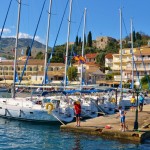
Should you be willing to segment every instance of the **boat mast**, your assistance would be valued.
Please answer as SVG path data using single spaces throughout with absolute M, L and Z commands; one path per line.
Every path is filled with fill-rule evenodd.
M 122 90 L 123 92 L 122 87 L 122 10 L 120 7 L 120 74 L 121 78 L 120 85 L 121 91 L 120 89 L 121 95 L 121 101 L 122 99 Z
M 69 15 L 68 24 L 68 28 L 67 41 L 66 50 L 65 63 L 65 71 L 64 84 L 64 91 L 66 87 L 67 76 L 67 72 L 68 60 L 68 53 L 69 45 L 70 31 L 71 20 L 72 8 L 72 0 L 70 0 L 70 6 Z
M 131 18 L 131 45 L 132 59 L 132 90 L 134 90 L 134 62 L 133 49 L 133 22 Z
M 16 75 L 16 71 L 17 57 L 18 42 L 19 33 L 20 19 L 21 5 L 21 0 L 18 0 L 18 14 L 17 25 L 16 36 L 15 51 L 14 62 L 14 66 L 13 81 L 12 94 L 12 98 L 15 98 L 15 85 Z
M 86 20 L 86 13 L 87 9 L 85 7 L 84 12 L 84 19 L 83 32 L 83 36 L 82 49 L 82 57 L 84 57 L 84 52 L 85 38 L 85 34 Z M 83 71 L 83 65 L 81 62 L 81 73 L 80 86 L 80 91 L 82 89 L 82 85 Z
M 46 84 L 47 68 L 48 67 L 47 64 L 47 59 L 48 45 L 49 39 L 50 25 L 51 14 L 52 4 L 52 0 L 50 0 L 49 5 L 48 18 L 48 22 L 47 31 L 46 44 L 45 58 L 45 63 L 44 68 L 45 66 L 44 71 L 44 84 Z

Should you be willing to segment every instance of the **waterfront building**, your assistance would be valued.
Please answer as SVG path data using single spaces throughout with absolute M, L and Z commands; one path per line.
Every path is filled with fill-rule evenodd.
M 32 84 L 34 83 L 41 84 L 43 80 L 44 68 L 44 60 L 36 59 L 32 59 L 32 58 L 28 60 L 28 63 L 26 67 L 26 70 L 23 77 L 23 82 L 22 82 L 23 84 L 25 80 L 26 82 L 27 83 Z M 90 82 L 91 83 L 95 83 L 97 79 L 98 80 L 102 79 L 104 77 L 103 73 L 96 73 L 99 71 L 99 67 L 95 63 L 87 62 L 87 63 L 83 65 L 83 67 L 84 79 L 86 83 Z M 48 68 L 48 75 L 49 81 L 52 81 L 56 83 L 60 83 L 60 81 L 62 81 L 64 77 L 65 65 L 64 63 L 51 63 L 49 67 Z M 7 82 L 12 83 L 13 79 L 13 67 L 14 61 L 12 60 L 4 60 L 6 61 L 1 61 L 0 66 L 0 80 L 7 81 Z M 23 57 L 19 58 L 18 57 L 17 66 L 17 71 L 18 77 L 21 77 L 25 62 L 26 58 L 26 56 Z M 73 66 L 76 66 L 78 70 L 78 79 L 77 79 L 79 82 L 80 78 L 81 68 L 79 64 L 73 64 Z
M 140 79 L 145 76 L 145 70 L 147 74 L 150 75 L 150 47 L 146 46 L 144 47 L 139 48 L 135 48 L 133 49 L 134 63 L 133 62 L 134 66 L 133 72 L 134 74 L 134 80 L 137 86 L 139 83 L 138 78 L 140 78 Z M 122 60 L 122 78 L 124 82 L 127 82 L 132 80 L 132 52 L 130 48 L 126 48 L 128 49 L 123 49 Z M 114 80 L 116 81 L 120 81 L 121 77 L 120 76 L 120 64 L 121 66 L 120 54 L 121 54 L 119 50 L 119 54 L 113 54 L 113 65 L 112 70 L 115 75 L 114 76 Z
M 111 73 L 112 71 L 109 71 L 112 70 L 113 67 L 113 56 L 112 53 L 109 53 L 107 55 L 105 55 L 105 67 L 107 68 L 105 71 L 105 74 Z M 108 68 L 110 68 L 108 69 Z M 109 69 L 111 69 L 109 70 Z

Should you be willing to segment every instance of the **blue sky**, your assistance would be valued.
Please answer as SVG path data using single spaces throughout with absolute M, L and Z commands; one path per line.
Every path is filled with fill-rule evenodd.
M 90 30 L 94 39 L 99 36 L 109 36 L 114 38 L 119 39 L 120 34 L 119 23 L 119 9 L 122 5 L 122 10 L 124 23 L 123 28 L 123 38 L 130 32 L 130 18 L 133 18 L 133 24 L 135 31 L 141 31 L 149 35 L 150 35 L 150 12 L 149 8 L 150 4 L 150 0 L 73 0 L 72 13 L 72 19 L 70 35 L 70 42 L 74 42 L 79 24 L 84 8 L 87 8 L 87 15 L 86 32 L 87 35 Z M 20 37 L 28 38 L 28 37 L 32 38 L 34 34 L 36 26 L 40 13 L 44 0 L 22 0 L 21 20 L 20 27 Z M 67 0 L 53 0 L 51 21 L 50 32 L 49 46 L 53 46 L 60 23 L 62 16 Z M 5 29 L 2 37 L 14 37 L 16 33 L 17 13 L 18 8 L 17 0 L 13 0 L 5 27 Z M 43 43 L 45 43 L 47 27 L 47 15 L 49 0 L 47 0 L 44 9 L 42 17 L 36 36 L 36 40 L 40 41 Z M 65 43 L 67 40 L 67 34 L 68 16 L 69 6 L 65 15 L 65 16 L 61 30 L 58 38 L 57 45 Z M 10 0 L 1 0 L 0 11 L 0 30 L 3 24 L 6 13 Z M 82 22 L 79 34 L 82 38 L 83 23 Z

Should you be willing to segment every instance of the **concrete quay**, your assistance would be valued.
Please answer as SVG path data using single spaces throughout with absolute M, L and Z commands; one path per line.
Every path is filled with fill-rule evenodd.
M 134 125 L 136 112 L 128 110 L 126 114 L 126 125 L 128 126 L 128 130 L 127 130 L 124 132 L 120 131 L 120 118 L 116 118 L 117 114 L 101 116 L 92 119 L 82 120 L 81 121 L 81 125 L 80 127 L 76 127 L 76 122 L 69 123 L 60 127 L 61 131 L 72 132 L 78 133 L 89 134 L 100 136 L 105 138 L 114 139 L 135 143 L 139 143 L 144 141 L 146 139 L 150 138 L 150 104 L 146 105 L 144 105 L 144 108 L 142 112 L 138 112 L 138 130 L 134 131 Z M 107 130 L 107 126 L 111 128 Z

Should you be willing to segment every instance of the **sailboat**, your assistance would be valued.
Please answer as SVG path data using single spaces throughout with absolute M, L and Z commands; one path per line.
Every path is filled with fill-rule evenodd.
M 22 98 L 23 97 L 16 97 L 15 94 L 15 87 L 16 69 L 17 53 L 18 39 L 19 27 L 20 21 L 21 1 L 22 0 L 19 0 L 18 5 L 18 13 L 17 28 L 16 39 L 15 50 L 14 69 L 14 78 L 12 94 L 12 98 L 0 98 L 0 115 L 1 117 L 17 119 L 20 120 L 31 121 L 50 122 L 54 121 L 61 122 L 63 125 L 63 122 L 70 122 L 73 120 L 74 116 L 74 112 L 72 108 L 64 101 L 56 100 L 58 99 L 53 99 L 50 97 L 46 97 L 45 95 L 32 97 L 34 96 Z M 51 6 L 52 2 L 52 0 L 50 3 Z M 43 6 L 45 4 L 44 2 Z M 51 8 L 51 7 L 52 6 L 48 7 Z
M 66 93 L 65 98 L 67 101 L 72 103 L 76 101 L 80 102 L 81 106 L 81 117 L 86 118 L 92 118 L 97 117 L 98 113 L 97 114 L 98 110 L 97 107 L 93 102 L 91 99 L 88 99 L 84 97 L 82 97 L 82 90 L 83 86 L 82 83 L 82 79 L 78 88 L 79 89 L 81 90 L 68 90 L 68 91 L 66 90 L 64 91 L 65 95 Z M 84 14 L 84 20 L 83 35 L 82 52 L 82 56 L 83 58 L 84 50 L 84 42 L 85 32 L 86 16 L 86 9 L 85 7 Z M 66 78 L 67 66 L 65 69 L 65 75 L 64 90 L 66 87 L 66 82 L 67 76 Z M 67 44 L 66 55 L 66 67 L 68 63 L 67 64 L 68 50 L 68 44 Z M 81 63 L 81 80 L 83 77 L 83 66 Z M 70 16 L 69 18 L 69 22 L 68 23 L 70 27 Z M 70 31 L 70 30 L 68 27 L 68 35 Z M 67 38 L 67 43 L 70 42 L 68 41 L 69 39 Z

